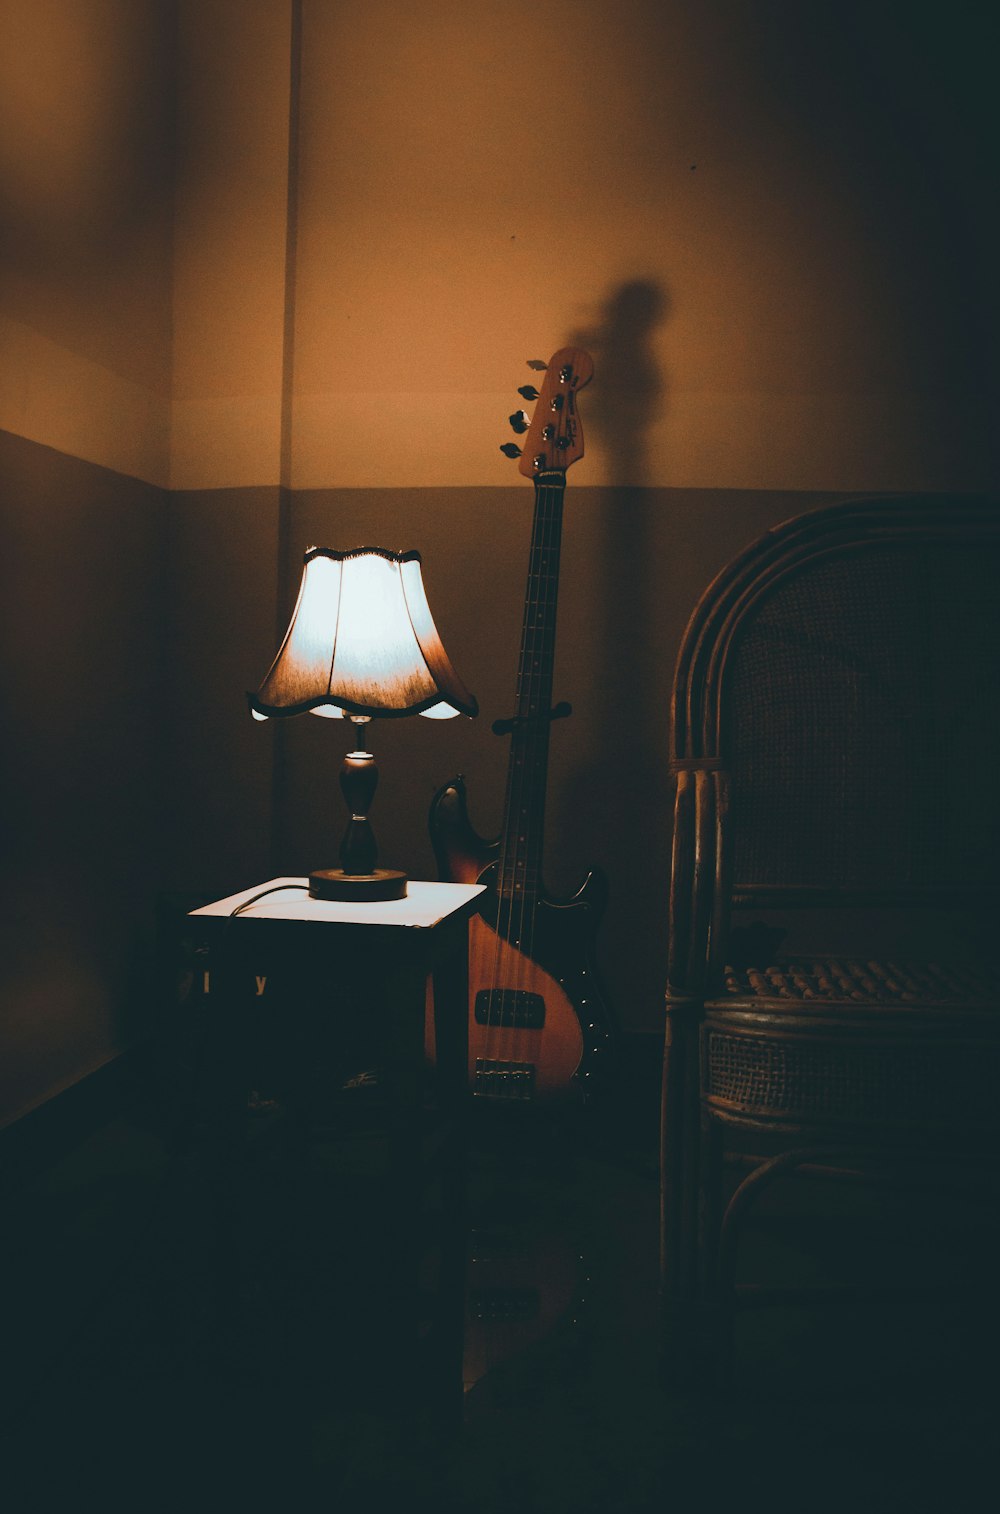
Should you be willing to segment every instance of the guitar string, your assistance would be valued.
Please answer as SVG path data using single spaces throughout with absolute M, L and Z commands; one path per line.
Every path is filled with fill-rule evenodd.
M 499 852 L 495 864 L 494 884 L 496 896 L 496 911 L 493 953 L 493 968 L 487 983 L 485 1033 L 483 1039 L 484 1060 L 487 1064 L 498 1059 L 496 1041 L 500 1013 L 498 991 L 502 951 L 504 880 L 509 840 L 509 827 L 508 818 L 511 812 L 513 784 L 513 763 L 509 758 L 504 809 L 504 823 L 501 833 Z M 484 1095 L 489 1096 L 488 1080 L 484 1085 Z
M 518 780 L 518 758 L 523 765 L 523 750 L 517 741 L 518 732 L 515 726 L 508 762 L 507 784 L 501 844 L 496 866 L 496 925 L 493 966 L 486 1006 L 486 1033 L 484 1037 L 484 1053 L 487 1062 L 502 1061 L 504 1050 L 504 962 L 507 954 L 506 945 L 511 934 L 512 893 L 511 866 L 516 873 L 517 844 L 515 839 L 512 849 L 511 827 L 521 803 Z M 531 570 L 538 513 L 537 508 L 533 514 L 532 545 L 529 563 L 528 585 L 523 612 L 515 715 L 520 710 L 531 599 Z
M 529 782 L 531 727 L 530 723 L 513 728 L 510 759 L 511 781 L 510 806 L 506 817 L 510 843 L 501 880 L 504 896 L 504 904 L 501 917 L 500 946 L 502 969 L 498 975 L 497 989 L 499 1060 L 513 1063 L 517 1049 L 515 1021 L 518 991 L 523 987 L 521 944 L 523 917 L 518 921 L 517 910 L 519 890 L 523 901 L 522 872 L 522 849 L 527 833 L 525 822 L 525 799 Z M 531 691 L 532 622 L 537 619 L 536 572 L 539 534 L 544 517 L 544 488 L 540 485 L 536 494 L 521 640 L 515 719 L 523 719 L 529 711 Z
M 532 792 L 537 793 L 547 744 L 547 708 L 543 710 L 542 694 L 551 688 L 553 639 L 550 568 L 562 489 L 542 484 L 539 489 L 538 527 L 533 544 L 531 587 L 532 616 L 525 648 L 526 664 L 520 709 L 525 718 L 519 814 L 517 870 L 515 876 L 516 934 L 511 931 L 517 954 L 514 960 L 513 996 L 508 1019 L 507 1044 L 516 1043 L 519 996 L 527 993 L 534 960 L 534 942 L 539 873 L 540 831 L 544 815 L 544 802 L 529 816 L 528 807 Z
M 512 732 L 504 826 L 497 866 L 497 923 L 492 980 L 487 1000 L 484 1048 L 488 1060 L 512 1061 L 517 1047 L 519 996 L 525 991 L 534 951 L 537 897 L 540 887 L 540 837 L 535 835 L 531 846 L 525 812 L 526 787 L 535 781 L 548 749 L 549 710 L 542 711 L 539 695 L 546 680 L 551 697 L 551 666 L 554 660 L 554 619 L 564 482 L 556 486 L 538 483 L 522 634 L 516 716 L 526 723 Z M 543 822 L 537 815 L 531 818 L 537 832 Z M 515 952 L 513 974 L 509 966 L 511 952 Z M 509 825 L 516 819 L 512 841 Z
M 496 1003 L 496 1025 L 497 1061 L 514 1062 L 517 1049 L 517 995 L 525 989 L 524 928 L 528 825 L 524 807 L 534 766 L 534 723 L 528 718 L 537 699 L 535 661 L 539 611 L 538 566 L 546 529 L 548 488 L 539 484 L 534 515 L 522 631 L 515 717 L 526 722 L 513 730 L 509 769 L 509 791 L 499 883 L 498 927 L 492 1003 Z
M 510 931 L 511 899 L 511 867 L 516 871 L 517 854 L 515 821 L 518 803 L 518 768 L 519 752 L 515 727 L 508 756 L 508 780 L 503 835 L 497 878 L 497 925 L 494 970 L 490 1000 L 491 1022 L 488 1044 L 490 1059 L 499 1062 L 504 1061 L 504 999 L 506 964 Z M 517 698 L 519 702 L 530 604 L 530 563 L 529 559 L 529 582 L 523 611 L 518 673 Z
M 540 669 L 532 703 L 537 717 L 533 725 L 534 739 L 533 765 L 536 775 L 541 774 L 545 783 L 550 739 L 550 710 L 552 702 L 555 648 L 555 627 L 563 490 L 562 484 L 546 487 L 546 505 L 542 547 L 538 562 L 538 572 L 542 579 L 538 600 L 544 607 L 542 618 L 542 639 L 535 642 L 536 662 Z M 540 864 L 542 851 L 545 808 L 544 799 L 535 818 L 534 853 L 527 861 L 533 873 L 531 881 L 531 904 L 526 952 L 533 962 L 537 903 L 541 888 Z M 544 702 L 539 697 L 543 691 L 547 695 Z M 525 932 L 522 927 L 521 937 L 524 942 Z M 529 891 L 526 877 L 525 892 Z
M 541 579 L 537 599 L 541 608 L 542 631 L 535 644 L 535 664 L 538 669 L 532 702 L 537 717 L 532 726 L 533 744 L 532 764 L 536 779 L 540 773 L 544 785 L 550 741 L 550 708 L 552 703 L 555 645 L 555 627 L 563 495 L 564 485 L 547 486 L 541 547 L 536 569 Z M 534 819 L 534 850 L 527 860 L 532 876 L 525 878 L 525 895 L 530 894 L 530 906 L 526 903 L 528 923 L 527 932 L 522 925 L 521 937 L 528 960 L 534 961 L 538 901 L 541 889 L 541 861 L 545 807 L 544 798 Z
M 504 1029 L 504 1060 L 513 1062 L 518 1048 L 517 1019 L 519 996 L 525 989 L 524 924 L 527 843 L 530 830 L 525 805 L 532 785 L 534 724 L 531 719 L 535 684 L 534 661 L 539 613 L 537 572 L 541 540 L 545 527 L 545 486 L 539 485 L 536 492 L 536 508 L 534 513 L 516 717 L 526 722 L 516 729 L 513 738 L 518 747 L 516 823 L 513 866 L 509 881 L 510 912 L 508 942 L 515 955 L 508 957 L 507 981 L 501 991 L 501 1003 L 506 989 L 509 995 L 509 1006 Z

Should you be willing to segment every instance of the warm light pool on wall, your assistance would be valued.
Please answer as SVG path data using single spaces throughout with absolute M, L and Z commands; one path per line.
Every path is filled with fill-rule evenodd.
M 252 715 L 259 720 L 309 713 L 349 719 L 355 734 L 355 749 L 345 755 L 339 781 L 350 814 L 340 850 L 340 867 L 311 872 L 308 891 L 315 898 L 371 901 L 404 897 L 407 883 L 406 873 L 377 867 L 377 847 L 368 814 L 379 779 L 375 759 L 366 746 L 371 719 L 421 714 L 436 719 L 478 714 L 477 702 L 458 677 L 444 649 L 427 604 L 418 552 L 395 553 L 381 548 L 359 548 L 345 552 L 313 546 L 306 551 L 297 602 L 279 652 L 256 693 L 247 696 Z

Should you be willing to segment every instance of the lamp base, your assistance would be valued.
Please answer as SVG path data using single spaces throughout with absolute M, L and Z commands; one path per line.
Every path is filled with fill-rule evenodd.
M 404 898 L 407 892 L 407 873 L 398 870 L 377 869 L 365 874 L 350 874 L 341 869 L 325 869 L 312 872 L 309 877 L 309 895 L 313 898 L 334 901 L 376 902 Z

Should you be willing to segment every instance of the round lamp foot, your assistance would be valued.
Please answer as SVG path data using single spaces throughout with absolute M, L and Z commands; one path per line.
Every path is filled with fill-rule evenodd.
M 398 870 L 377 869 L 365 874 L 350 874 L 341 869 L 325 869 L 311 872 L 309 879 L 309 895 L 313 898 L 331 901 L 375 902 L 404 898 L 407 892 L 407 873 Z

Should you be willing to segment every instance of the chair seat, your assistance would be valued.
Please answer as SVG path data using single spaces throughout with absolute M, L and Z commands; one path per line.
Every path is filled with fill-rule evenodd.
M 706 1002 L 702 1038 L 702 1097 L 714 1115 L 731 1123 L 791 1125 L 821 1133 L 836 1125 L 844 1134 L 921 1128 L 937 1137 L 946 1127 L 965 1130 L 997 1124 L 1000 1084 L 1000 979 L 981 969 L 830 959 L 801 959 L 762 969 L 727 970 L 726 996 Z

